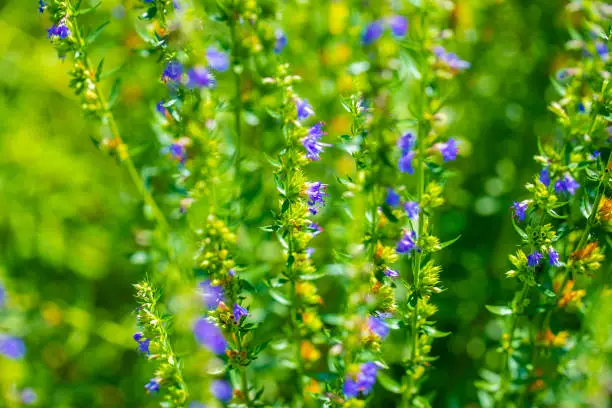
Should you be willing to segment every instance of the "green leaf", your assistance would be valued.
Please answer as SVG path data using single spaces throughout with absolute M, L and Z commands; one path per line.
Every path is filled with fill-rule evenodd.
M 380 384 L 388 391 L 397 394 L 401 394 L 403 391 L 401 385 L 396 382 L 393 378 L 383 371 L 379 371 L 377 374 L 377 378 Z
M 423 326 L 422 328 L 425 333 L 430 336 L 436 338 L 441 338 L 449 336 L 452 332 L 443 332 L 438 330 L 433 327 L 429 326 Z
M 393 223 L 397 223 L 398 221 L 397 217 L 392 213 L 392 210 L 390 206 L 386 204 L 383 204 L 382 208 L 383 214 L 387 217 L 389 221 Z
M 524 240 L 528 240 L 528 236 L 522 228 L 516 224 L 515 217 L 512 217 L 512 223 L 514 227 L 517 232 L 521 237 Z
M 461 234 L 455 238 L 440 244 L 439 246 L 439 250 L 441 250 L 451 245 L 460 239 L 462 235 Z
M 79 10 L 77 10 L 74 14 L 75 16 L 79 16 L 87 14 L 92 12 L 96 10 L 102 3 L 102 1 L 100 0 L 93 6 L 85 9 Z
M 86 43 L 89 44 L 93 43 L 99 36 L 107 25 L 110 23 L 110 20 L 107 20 L 87 36 Z
M 103 68 L 104 60 L 104 58 L 102 58 L 99 63 L 96 69 L 95 77 L 95 81 L 98 82 L 100 82 L 100 80 Z
M 146 12 L 139 16 L 139 19 L 144 20 L 151 20 L 157 13 L 157 7 L 154 6 L 146 10 Z
M 557 296 L 555 292 L 551 290 L 540 284 L 537 284 L 536 286 L 539 291 L 546 296 L 552 298 L 556 298 Z
M 119 94 L 120 86 L 120 80 L 118 77 L 113 84 L 110 91 L 109 96 L 108 105 L 109 109 L 113 106 L 114 106 L 117 100 Z
M 274 290 L 270 290 L 269 292 L 272 298 L 282 305 L 289 306 L 291 305 L 291 302 L 280 293 L 278 291 Z
M 505 316 L 512 315 L 513 313 L 512 309 L 506 306 L 501 306 L 485 305 L 486 309 L 490 311 L 492 313 L 501 316 Z
M 264 156 L 269 163 L 273 166 L 277 168 L 281 168 L 282 166 L 279 160 L 274 159 L 265 153 L 264 152 Z

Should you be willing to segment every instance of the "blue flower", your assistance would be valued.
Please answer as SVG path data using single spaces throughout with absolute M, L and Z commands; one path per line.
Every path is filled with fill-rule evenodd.
M 369 330 L 378 336 L 382 341 L 389 335 L 390 329 L 385 320 L 383 315 L 377 315 L 375 316 L 369 316 L 368 321 L 368 326 Z
M 311 231 L 312 237 L 314 237 L 318 235 L 322 232 L 323 232 L 323 228 L 317 224 L 313 222 L 311 222 L 309 226 L 308 224 L 308 229 L 312 230 Z
M 274 48 L 274 52 L 277 54 L 281 53 L 288 43 L 287 37 L 286 36 L 283 30 L 279 28 L 280 29 L 276 29 L 275 34 L 275 38 L 276 40 Z
M 136 332 L 133 337 L 135 341 L 139 344 L 138 348 L 139 352 L 143 354 L 148 355 L 150 354 L 149 347 L 150 343 L 150 339 L 144 337 L 143 333 L 139 332 Z
M 157 378 L 152 378 L 145 386 L 145 388 L 149 394 L 157 393 L 159 391 L 161 379 Z
M 228 381 L 222 380 L 216 380 L 211 383 L 210 390 L 212 395 L 219 400 L 225 403 L 227 403 L 232 399 L 233 395 L 233 389 L 231 385 Z
M 356 381 L 352 378 L 351 377 L 347 377 L 343 385 L 343 392 L 347 398 L 354 398 L 358 396 L 359 392 L 359 388 Z
M 209 309 L 216 309 L 218 305 L 223 299 L 224 292 L 222 286 L 213 285 L 208 279 L 199 283 L 199 289 L 201 297 L 205 305 Z
M 183 73 L 183 67 L 181 63 L 175 60 L 173 60 L 168 62 L 162 74 L 162 81 L 167 82 L 165 83 L 172 82 L 179 82 Z
M 460 59 L 456 54 L 447 52 L 442 46 L 438 46 L 434 49 L 434 53 L 437 58 L 439 62 L 445 65 L 450 69 L 454 71 L 461 71 L 470 68 L 471 64 L 468 62 Z
M 514 215 L 518 220 L 522 222 L 525 218 L 526 214 L 526 211 L 528 207 L 528 202 L 526 199 L 525 201 L 519 202 L 514 202 L 511 208 L 514 210 Z
M 399 272 L 388 267 L 387 266 L 384 272 L 385 276 L 389 277 L 395 280 L 397 278 L 400 276 Z
M 528 256 L 528 266 L 533 267 L 537 266 L 540 262 L 543 257 L 543 256 L 540 252 L 536 251 L 533 252 L 533 253 Z
M 302 144 L 307 152 L 306 156 L 311 160 L 316 161 L 320 159 L 320 153 L 322 153 L 324 149 L 322 148 L 332 146 L 329 144 L 320 142 L 321 137 L 327 134 L 327 133 L 323 131 L 322 127 L 324 124 L 323 122 L 319 122 L 311 127 L 308 132 L 307 136 L 302 139 Z
M 598 40 L 595 44 L 596 51 L 598 55 L 599 55 L 601 59 L 605 60 L 607 59 L 609 54 L 609 50 L 607 46 L 604 42 Z
M 400 171 L 404 173 L 412 174 L 414 173 L 414 169 L 412 165 L 412 161 L 415 155 L 415 151 L 410 151 L 405 153 L 403 153 L 398 162 L 398 167 Z
M 162 116 L 166 116 L 167 110 L 168 109 L 164 106 L 165 102 L 164 101 L 160 101 L 156 106 L 156 111 L 162 115 Z
M 378 368 L 376 364 L 372 362 L 368 362 L 361 365 L 361 371 L 357 377 L 357 384 L 361 393 L 365 395 L 369 394 L 373 387 L 376 382 L 376 377 Z
M 308 102 L 307 99 L 303 99 L 296 98 L 295 101 L 297 113 L 297 116 L 298 120 L 303 120 L 314 114 L 314 111 L 312 107 Z
M 186 149 L 182 144 L 176 143 L 172 143 L 172 144 L 162 149 L 162 153 L 169 154 L 176 160 L 183 166 L 187 158 Z
M 561 262 L 560 264 L 559 254 L 558 253 L 554 248 L 550 247 L 548 252 L 549 258 L 549 264 L 552 266 L 560 266 Z
M 36 403 L 38 398 L 36 392 L 31 388 L 24 388 L 21 393 L 21 400 L 24 404 L 28 405 L 32 405 Z
M 307 188 L 306 192 L 308 196 L 308 202 L 309 210 L 313 215 L 317 214 L 318 210 L 324 203 L 324 196 L 326 196 L 325 190 L 327 186 L 318 181 L 311 183 L 306 183 Z
M 244 317 L 248 316 L 248 310 L 238 304 L 233 304 L 233 309 L 234 319 L 237 324 L 239 323 L 241 318 Z
M 215 325 L 204 318 L 199 318 L 195 324 L 193 329 L 194 335 L 198 343 L 216 354 L 220 355 L 224 353 L 227 345 L 227 342 L 219 328 Z
M 216 87 L 216 80 L 214 76 L 207 68 L 203 67 L 194 67 L 187 72 L 188 79 L 187 86 L 191 88 L 207 88 L 211 89 Z
M 369 45 L 373 43 L 379 39 L 382 35 L 384 31 L 384 27 L 382 21 L 377 20 L 367 25 L 362 35 L 362 43 L 365 45 Z
M 387 188 L 387 194 L 385 199 L 385 203 L 390 206 L 393 207 L 397 207 L 400 203 L 401 196 L 393 189 L 391 188 Z
M 207 62 L 211 69 L 216 70 L 214 71 L 224 72 L 228 70 L 230 65 L 229 58 L 225 53 L 218 50 L 215 46 L 211 46 L 207 48 L 206 55 Z
M 438 148 L 443 157 L 445 162 L 452 161 L 456 159 L 459 149 L 456 141 L 452 137 L 445 143 L 439 143 Z
M 405 203 L 404 204 L 404 208 L 408 216 L 411 220 L 415 220 L 418 216 L 420 211 L 420 207 L 418 203 L 418 202 L 413 201 L 409 201 Z
M 555 190 L 558 194 L 566 192 L 570 194 L 570 195 L 574 195 L 576 191 L 580 186 L 580 185 L 569 173 L 565 173 L 563 178 L 557 181 L 554 186 Z
M 68 37 L 71 33 L 70 31 L 63 21 L 58 24 L 59 25 L 54 25 L 50 28 L 48 29 L 48 33 L 47 38 L 58 37 L 61 39 L 64 39 Z
M 404 232 L 404 234 L 396 246 L 396 252 L 400 253 L 408 253 L 414 250 L 418 250 L 416 243 L 417 236 L 415 231 L 410 230 Z
M 26 352 L 25 344 L 21 338 L 7 335 L 0 335 L 0 354 L 1 354 L 10 359 L 19 359 L 23 358 Z
M 387 23 L 389 24 L 392 34 L 398 37 L 402 37 L 406 34 L 408 27 L 408 22 L 406 18 L 402 16 L 397 15 L 392 17 L 388 18 Z
M 546 168 L 542 169 L 539 175 L 539 181 L 547 187 L 549 186 L 551 181 L 550 176 L 549 169 L 548 167 L 544 167 Z
M 416 138 L 411 132 L 407 132 L 398 139 L 397 144 L 397 145 L 403 153 L 406 153 L 412 150 L 415 146 L 416 142 Z
M 39 5 L 38 9 L 39 13 L 43 13 L 45 10 L 47 6 L 46 2 L 43 0 L 39 0 Z

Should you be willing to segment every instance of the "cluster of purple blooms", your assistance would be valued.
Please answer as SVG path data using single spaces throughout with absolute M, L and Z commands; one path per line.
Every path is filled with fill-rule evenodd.
M 71 33 L 69 29 L 66 25 L 64 21 L 62 21 L 58 24 L 55 24 L 48 29 L 47 34 L 47 38 L 51 38 L 51 39 L 55 38 L 64 39 L 68 37 Z
M 381 313 L 377 312 L 375 315 L 369 316 L 368 321 L 368 327 L 370 331 L 376 335 L 383 341 L 388 335 L 390 331 L 389 325 L 387 323 L 385 319 L 391 317 L 391 313 Z
M 133 335 L 134 340 L 138 343 L 138 351 L 143 354 L 146 355 L 150 355 L 149 347 L 150 345 L 150 339 L 144 337 L 144 335 L 142 332 L 138 332 Z
M 316 215 L 320 207 L 324 205 L 324 198 L 327 194 L 325 191 L 327 184 L 322 184 L 321 182 L 317 181 L 318 182 L 306 183 L 307 188 L 306 190 L 308 198 L 308 202 L 309 210 L 311 214 Z
M 324 122 L 319 122 L 309 128 L 307 136 L 302 139 L 302 143 L 307 153 L 306 155 L 309 160 L 316 161 L 320 160 L 320 155 L 323 151 L 325 146 L 326 147 L 332 146 L 329 144 L 320 142 L 321 138 L 328 133 L 323 131 Z
M 570 195 L 574 195 L 576 191 L 580 186 L 580 185 L 569 173 L 565 173 L 561 179 L 557 180 L 554 184 L 554 189 L 557 194 L 565 193 L 569 193 Z M 551 183 L 551 179 L 550 174 L 548 167 L 542 169 L 539 175 L 539 181 L 547 187 L 549 187 Z
M 403 205 L 404 209 L 411 220 L 416 220 L 420 212 L 420 207 L 417 201 L 406 201 Z M 401 197 L 395 190 L 391 188 L 387 188 L 387 195 L 385 201 L 386 204 L 392 207 L 397 207 L 401 205 Z
M 536 250 L 528 256 L 528 266 L 535 267 L 539 265 L 544 256 L 543 254 Z M 549 264 L 552 266 L 560 266 L 561 264 L 558 252 L 554 248 L 550 247 L 548 250 Z
M 360 366 L 360 370 L 356 377 L 348 376 L 345 379 L 343 387 L 343 392 L 347 398 L 354 398 L 360 394 L 366 395 L 370 393 L 376 381 L 378 366 L 372 362 L 366 362 Z
M 438 61 L 446 66 L 450 69 L 454 71 L 462 71 L 470 68 L 471 64 L 467 61 L 460 59 L 456 54 L 451 52 L 447 52 L 442 46 L 436 46 L 433 51 Z
M 403 235 L 399 241 L 396 246 L 396 252 L 401 254 L 406 253 L 410 253 L 414 251 L 420 252 L 420 248 L 418 248 L 417 243 L 417 235 L 415 231 L 411 230 L 405 230 Z
M 402 16 L 396 15 L 388 18 L 376 20 L 367 25 L 362 34 L 361 40 L 364 45 L 370 45 L 376 42 L 384 33 L 386 27 L 388 26 L 393 36 L 398 37 L 403 37 L 406 35 L 408 28 L 408 22 L 406 18 Z
M 222 402 L 227 403 L 232 400 L 233 393 L 233 389 L 230 383 L 224 380 L 216 380 L 211 383 L 210 387 L 210 391 L 213 396 Z
M 152 394 L 159 392 L 161 381 L 159 378 L 152 378 L 145 386 L 145 390 L 146 388 L 147 393 Z

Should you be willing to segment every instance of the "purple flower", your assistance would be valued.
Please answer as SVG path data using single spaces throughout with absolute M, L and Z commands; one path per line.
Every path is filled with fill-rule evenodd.
M 321 227 L 317 224 L 313 222 L 311 222 L 311 223 L 308 227 L 312 232 L 312 237 L 314 237 L 318 235 L 322 232 L 323 232 L 323 228 Z
M 514 215 L 518 220 L 522 222 L 525 218 L 528 205 L 528 201 L 526 199 L 525 201 L 519 202 L 514 202 L 511 208 L 514 210 Z
M 400 199 L 401 199 L 400 195 L 391 188 L 387 188 L 387 194 L 385 199 L 385 203 L 390 206 L 393 207 L 397 207 L 400 203 Z
M 343 392 L 347 398 L 354 398 L 358 396 L 359 392 L 359 388 L 356 381 L 352 378 L 350 376 L 345 379 L 345 381 L 343 385 Z
M 311 183 L 306 183 L 307 189 L 309 211 L 314 215 L 317 214 L 318 210 L 324 203 L 324 196 L 326 196 L 325 190 L 327 186 L 318 181 Z
M 556 182 L 554 187 L 556 192 L 559 194 L 562 193 L 567 192 L 571 195 L 574 195 L 576 191 L 580 186 L 580 185 L 569 173 L 565 173 L 563 179 L 561 179 Z
M 225 53 L 218 50 L 215 46 L 211 46 L 207 48 L 206 57 L 208 64 L 210 68 L 216 71 L 223 72 L 227 71 L 229 67 L 229 57 Z
M 365 395 L 370 393 L 373 387 L 376 382 L 376 377 L 378 368 L 376 364 L 372 362 L 368 362 L 361 365 L 361 371 L 357 377 L 357 384 L 359 388 L 361 393 Z
M 216 380 L 211 383 L 210 390 L 211 394 L 216 398 L 224 403 L 228 403 L 232 399 L 233 395 L 233 389 L 231 385 L 228 381 L 222 380 Z
M 548 252 L 549 258 L 549 264 L 552 266 L 560 266 L 560 261 L 558 252 L 554 249 L 555 248 L 550 247 Z
M 176 160 L 183 166 L 187 158 L 186 151 L 185 147 L 181 144 L 177 143 L 174 143 L 164 148 L 160 151 L 165 154 L 169 154 Z
M 410 151 L 405 153 L 403 153 L 398 162 L 398 167 L 400 171 L 404 173 L 412 174 L 414 173 L 414 169 L 412 165 L 412 161 L 415 155 L 415 151 Z
M 400 276 L 399 272 L 388 267 L 387 266 L 384 272 L 385 276 L 392 278 L 394 280 Z
M 604 42 L 598 40 L 595 44 L 596 51 L 600 58 L 604 60 L 608 58 L 609 50 L 607 46 Z
M 373 43 L 379 39 L 382 35 L 384 31 L 384 27 L 382 21 L 377 20 L 367 25 L 362 35 L 362 43 L 365 45 L 369 45 Z
M 320 140 L 323 136 L 327 134 L 322 128 L 325 122 L 319 122 L 311 127 L 308 132 L 308 135 L 302 139 L 302 143 L 307 152 L 306 156 L 311 160 L 316 161 L 320 159 L 320 155 L 323 151 L 323 148 L 331 146 L 330 144 L 325 143 L 321 143 Z
M 403 153 L 407 153 L 413 149 L 416 143 L 416 137 L 411 132 L 407 132 L 398 139 L 397 144 L 397 145 Z
M 533 253 L 528 256 L 528 266 L 533 267 L 537 266 L 540 262 L 543 257 L 543 256 L 540 252 L 536 251 L 533 252 Z
M 145 388 L 149 394 L 157 393 L 159 391 L 161 379 L 157 378 L 152 378 L 145 386 Z
M 0 335 L 0 354 L 1 354 L 10 359 L 19 359 L 23 358 L 26 352 L 25 344 L 22 339 L 17 337 L 6 335 Z
M 408 216 L 411 220 L 415 220 L 418 216 L 420 211 L 420 207 L 418 203 L 418 202 L 413 201 L 409 201 L 405 203 L 404 204 L 404 208 Z
M 452 137 L 445 143 L 439 143 L 438 148 L 443 157 L 445 162 L 452 161 L 456 159 L 459 149 L 456 141 Z
M 143 333 L 139 332 L 138 332 L 133 335 L 134 340 L 138 343 L 138 351 L 143 354 L 148 355 L 150 354 L 149 347 L 150 343 L 150 339 L 144 337 Z
M 303 120 L 314 114 L 314 111 L 312 107 L 308 102 L 307 99 L 303 99 L 296 98 L 295 101 L 297 113 L 298 120 Z
M 71 33 L 67 26 L 66 27 L 65 22 L 61 21 L 58 25 L 54 25 L 50 28 L 48 29 L 48 33 L 47 38 L 58 37 L 61 39 L 64 39 L 68 37 Z
M 400 253 L 408 253 L 414 250 L 418 250 L 416 243 L 417 236 L 415 231 L 409 230 L 411 231 L 405 231 L 404 234 L 396 246 L 396 252 Z
M 205 305 L 208 309 L 216 309 L 219 303 L 223 300 L 223 296 L 224 292 L 222 286 L 213 285 L 208 279 L 199 283 L 199 292 L 203 301 Z
M 32 405 L 36 403 L 37 401 L 37 395 L 35 391 L 31 388 L 24 388 L 21 393 L 21 400 L 24 404 L 28 405 Z
M 214 76 L 207 68 L 203 67 L 194 67 L 187 72 L 188 77 L 187 86 L 191 88 L 206 88 L 213 89 L 216 85 L 216 80 Z
M 347 398 L 356 398 L 360 392 L 364 395 L 366 395 L 370 393 L 376 381 L 376 377 L 378 368 L 376 364 L 372 362 L 368 362 L 361 365 L 359 373 L 357 373 L 356 380 L 351 376 L 346 376 L 343 388 L 343 392 Z
M 167 64 L 162 74 L 162 81 L 167 82 L 165 83 L 172 82 L 179 82 L 183 73 L 183 67 L 181 63 L 175 60 L 170 60 Z
M 460 59 L 456 54 L 447 52 L 442 46 L 438 46 L 434 49 L 434 53 L 438 60 L 438 61 L 445 65 L 450 69 L 454 71 L 461 71 L 470 68 L 471 64 L 468 62 Z
M 287 37 L 282 29 L 276 29 L 275 34 L 275 38 L 276 40 L 274 48 L 274 52 L 277 54 L 281 53 L 288 43 Z
M 162 116 L 166 116 L 167 110 L 168 109 L 164 106 L 165 102 L 164 101 L 160 101 L 156 106 L 156 111 L 162 115 Z
M 391 32 L 397 37 L 402 37 L 406 34 L 408 27 L 408 22 L 406 18 L 402 16 L 397 15 L 392 17 L 388 18 L 387 22 L 391 28 Z
M 219 355 L 224 353 L 227 343 L 220 329 L 216 325 L 203 318 L 199 318 L 195 324 L 193 329 L 194 335 L 198 343 L 215 353 Z
M 551 181 L 550 176 L 549 169 L 548 167 L 544 167 L 546 168 L 542 169 L 539 175 L 539 181 L 547 187 L 549 186 Z
M 374 316 L 369 316 L 368 321 L 368 326 L 369 330 L 378 336 L 382 341 L 386 338 L 390 331 L 390 329 L 384 319 L 383 315 L 378 315 Z
M 238 304 L 234 304 L 233 309 L 234 319 L 237 324 L 239 323 L 241 318 L 244 317 L 248 316 L 248 310 Z

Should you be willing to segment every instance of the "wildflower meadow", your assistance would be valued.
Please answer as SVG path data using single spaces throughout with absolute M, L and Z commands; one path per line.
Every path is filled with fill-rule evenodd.
M 595 0 L 0 0 L 0 407 L 330 408 L 401 407 L 569 408 L 612 407 L 612 4 Z

